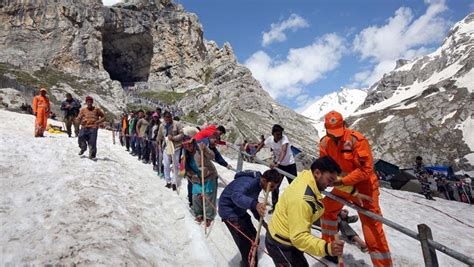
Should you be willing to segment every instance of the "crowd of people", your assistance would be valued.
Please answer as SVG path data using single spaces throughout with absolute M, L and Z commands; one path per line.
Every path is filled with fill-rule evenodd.
M 304 253 L 323 257 L 335 263 L 343 252 L 345 242 L 337 238 L 339 231 L 350 241 L 369 253 L 375 266 L 388 266 L 392 264 L 390 253 L 381 223 L 359 213 L 365 241 L 354 232 L 349 230 L 348 224 L 354 221 L 354 217 L 349 217 L 342 204 L 323 196 L 320 192 L 333 185 L 332 193 L 380 215 L 381 211 L 378 203 L 379 187 L 373 168 L 371 151 L 367 139 L 358 132 L 345 128 L 342 115 L 334 111 L 327 113 L 325 123 L 328 135 L 321 139 L 320 157 L 313 162 L 310 169 L 297 173 L 295 161 L 288 136 L 284 135 L 284 128 L 277 124 L 272 127 L 271 134 L 251 149 L 251 157 L 255 157 L 264 146 L 270 148 L 273 154 L 273 161 L 270 165 L 270 169 L 262 173 L 255 171 L 238 172 L 231 183 L 226 186 L 217 202 L 218 171 L 213 162 L 233 170 L 220 153 L 217 146 L 226 144 L 221 138 L 226 134 L 225 126 L 209 125 L 201 128 L 185 125 L 170 112 L 158 108 L 152 112 L 137 110 L 123 115 L 117 128 L 121 145 L 144 164 L 150 164 L 157 175 L 164 179 L 164 186 L 179 193 L 183 179 L 187 180 L 187 191 L 189 204 L 196 223 L 204 225 L 206 229 L 212 225 L 218 213 L 229 230 L 242 256 L 242 266 L 257 266 L 256 254 L 257 249 L 256 236 L 262 226 L 266 228 L 265 246 L 276 266 L 308 266 Z M 86 107 L 81 108 L 80 101 L 67 94 L 61 105 L 68 136 L 72 137 L 72 126 L 77 137 L 81 156 L 89 149 L 89 159 L 95 159 L 97 152 L 97 130 L 106 118 L 103 111 L 94 105 L 94 99 L 88 95 L 85 100 Z M 46 88 L 42 88 L 32 104 L 36 116 L 35 136 L 42 136 L 51 110 Z M 273 215 L 268 223 L 263 220 L 267 205 L 258 198 L 262 191 L 273 194 L 269 213 Z M 290 174 L 287 179 L 289 185 L 280 195 L 279 188 L 283 177 L 277 172 L 277 168 Z M 321 227 L 322 239 L 311 234 L 312 224 L 318 221 Z M 262 222 L 257 232 L 247 211 Z
M 416 163 L 413 168 L 415 175 L 419 182 L 421 186 L 421 192 L 427 199 L 431 200 L 435 200 L 432 195 L 431 184 L 430 178 L 433 178 L 437 188 L 437 192 L 440 197 L 443 197 L 448 200 L 457 201 L 473 204 L 472 187 L 472 181 L 468 174 L 464 174 L 461 178 L 451 181 L 441 172 L 434 171 L 433 173 L 428 172 L 423 162 L 423 158 L 420 156 L 416 156 Z M 455 197 L 455 192 L 457 192 L 458 198 Z
M 227 227 L 239 250 L 242 258 L 241 266 L 256 266 L 258 245 L 255 241 L 262 225 L 266 230 L 265 247 L 276 266 L 309 266 L 304 254 L 323 257 L 329 261 L 337 263 L 343 252 L 345 242 L 338 238 L 340 232 L 345 240 L 354 243 L 364 252 L 369 252 L 373 266 L 392 266 L 392 260 L 382 223 L 361 213 L 356 216 L 350 216 L 341 203 L 323 196 L 322 192 L 329 186 L 333 187 L 331 193 L 378 215 L 382 215 L 379 203 L 379 182 L 374 170 L 371 148 L 367 139 L 359 132 L 346 128 L 342 114 L 332 111 L 325 115 L 325 126 L 327 134 L 320 141 L 320 157 L 314 161 L 309 169 L 298 173 L 290 142 L 281 125 L 275 124 L 268 137 L 262 136 L 260 142 L 250 147 L 246 142 L 241 149 L 250 152 L 250 158 L 255 158 L 264 146 L 272 150 L 272 162 L 269 169 L 263 173 L 256 171 L 245 171 L 236 173 L 234 180 L 227 185 L 217 202 L 218 172 L 214 162 L 229 169 L 234 169 L 222 156 L 218 147 L 227 144 L 221 139 L 226 133 L 225 126 L 211 125 L 200 127 L 187 126 L 170 112 L 157 108 L 152 112 L 136 110 L 124 114 L 116 128 L 122 147 L 144 164 L 148 164 L 164 181 L 164 186 L 179 194 L 183 179 L 186 180 L 189 205 L 197 224 L 203 224 L 206 229 L 211 226 L 218 214 Z M 81 156 L 89 148 L 89 158 L 95 159 L 97 152 L 97 130 L 106 118 L 103 111 L 95 105 L 92 97 L 86 96 L 86 107 L 81 108 L 80 101 L 67 94 L 62 104 L 68 137 L 72 137 L 72 126 L 78 139 Z M 51 107 L 46 95 L 47 90 L 43 88 L 33 102 L 33 109 L 36 115 L 35 136 L 42 136 Z M 273 216 L 267 223 L 263 218 L 266 213 L 267 203 L 258 197 L 262 191 L 272 195 L 271 209 L 267 212 Z M 276 169 L 288 172 L 288 187 L 280 194 L 279 190 L 283 177 Z M 348 225 L 360 219 L 362 225 L 363 239 Z M 311 231 L 316 223 L 320 224 L 321 238 L 313 235 Z M 422 162 L 417 160 L 417 175 L 424 176 Z M 249 214 L 261 222 L 256 229 Z M 447 196 L 452 197 L 447 189 Z
M 251 157 L 255 157 L 264 146 L 271 149 L 273 158 L 270 169 L 263 173 L 252 171 L 239 172 L 235 175 L 234 180 L 225 187 L 217 203 L 218 172 L 213 162 L 232 169 L 219 152 L 218 145 L 226 144 L 220 139 L 227 132 L 223 126 L 210 125 L 202 129 L 184 125 L 169 112 L 158 108 L 153 112 L 133 111 L 128 114 L 124 114 L 118 129 L 122 146 L 145 164 L 152 164 L 153 168 L 165 181 L 164 186 L 179 192 L 182 178 L 187 180 L 188 198 L 196 223 L 210 227 L 218 213 L 230 232 L 241 254 L 243 266 L 257 265 L 257 261 L 252 252 L 256 249 L 255 238 L 257 231 L 247 210 L 258 220 L 265 215 L 267 205 L 258 198 L 262 191 L 272 193 L 271 208 L 268 213 L 273 215 L 268 223 L 262 222 L 267 231 L 265 241 L 266 249 L 277 266 L 308 266 L 304 253 L 323 257 L 335 263 L 343 252 L 344 242 L 336 238 L 340 230 L 347 240 L 356 244 L 363 251 L 369 252 L 374 265 L 381 266 L 392 265 L 391 256 L 381 223 L 362 214 L 358 215 L 363 225 L 364 240 L 350 228 L 349 224 L 356 220 L 354 216 L 349 217 L 347 211 L 342 209 L 343 205 L 324 197 L 320 192 L 328 186 L 334 186 L 333 193 L 380 215 L 378 180 L 374 173 L 371 152 L 367 139 L 358 132 L 345 128 L 342 115 L 333 111 L 326 115 L 326 126 L 328 133 L 321 141 L 321 157 L 313 162 L 311 169 L 297 173 L 296 166 L 289 139 L 284 133 L 284 128 L 277 124 L 273 126 L 271 134 L 251 149 Z M 279 188 L 283 177 L 275 170 L 277 168 L 291 174 L 287 179 L 289 186 L 279 195 Z M 322 239 L 311 235 L 312 226 L 317 220 L 321 224 Z M 242 150 L 248 149 L 243 145 Z

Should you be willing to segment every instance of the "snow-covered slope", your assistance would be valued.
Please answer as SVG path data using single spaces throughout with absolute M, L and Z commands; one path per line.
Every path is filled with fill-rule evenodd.
M 110 131 L 100 131 L 98 143 L 98 162 L 78 156 L 77 138 L 69 138 L 64 134 L 47 134 L 47 138 L 33 139 L 34 117 L 0 110 L 0 174 L 0 266 L 39 266 L 60 264 L 70 266 L 121 266 L 185 266 L 194 265 L 201 266 L 216 265 L 201 231 L 194 223 L 185 203 L 175 194 L 166 189 L 149 166 L 143 165 L 117 145 L 113 145 Z
M 112 145 L 110 131 L 100 131 L 98 145 L 98 162 L 77 156 L 77 140 L 67 138 L 64 134 L 52 135 L 39 139 L 31 137 L 34 117 L 0 110 L 0 173 L 0 266 L 13 265 L 43 265 L 50 264 L 120 266 L 239 266 L 240 258 L 238 251 L 225 225 L 217 217 L 208 237 L 203 234 L 203 229 L 194 224 L 186 203 L 185 189 L 183 188 L 180 196 L 164 187 L 164 182 L 158 178 L 149 165 L 143 165 L 118 145 Z M 418 223 L 427 223 L 432 229 L 435 240 L 468 255 L 472 255 L 474 244 L 471 238 L 474 234 L 474 208 L 466 204 L 439 199 L 435 202 L 428 201 L 418 194 L 382 189 L 380 200 L 384 216 L 415 231 Z M 392 229 L 385 227 L 395 266 L 423 266 L 420 243 Z M 354 245 L 346 245 L 344 259 L 347 266 L 371 266 L 369 254 L 363 254 Z M 233 180 L 233 172 L 217 165 L 220 176 L 219 195 L 227 183 Z M 461 266 L 458 261 L 438 253 L 440 266 Z M 264 253 L 262 239 L 259 266 L 273 266 L 270 258 Z M 245 163 L 243 169 L 266 170 L 264 166 Z M 324 266 L 313 258 L 307 257 L 312 266 Z M 353 228 L 361 234 L 360 223 L 355 223 Z M 314 230 L 313 234 L 320 236 L 319 232 Z M 235 161 L 229 160 L 234 167 Z M 284 182 L 283 189 L 288 185 Z
M 350 127 L 363 133 L 370 141 L 374 151 L 374 156 L 394 163 L 402 167 L 410 166 L 417 155 L 422 155 L 428 165 L 451 165 L 457 170 L 474 171 L 474 146 L 469 129 L 474 116 L 474 12 L 453 26 L 440 47 L 431 54 L 410 60 L 398 60 L 396 68 L 370 87 L 366 96 L 360 95 L 363 99 L 351 95 L 358 90 L 345 90 L 325 96 L 302 113 L 314 120 L 314 124 L 320 136 L 324 135 L 324 125 L 321 118 L 322 113 L 335 109 L 343 113 Z M 354 100 L 354 105 L 348 105 L 348 100 Z M 345 100 L 341 106 L 341 98 Z
M 313 120 L 313 125 L 316 129 L 318 131 L 318 135 L 321 137 L 325 135 L 324 123 L 324 115 L 330 111 L 335 110 L 341 113 L 344 117 L 351 115 L 364 101 L 367 95 L 366 90 L 356 89 L 341 88 L 341 91 L 334 92 L 324 96 L 312 104 L 305 110 L 301 114 Z
M 370 88 L 367 96 L 364 102 L 348 121 L 357 129 L 364 133 L 376 148 L 375 155 L 389 161 L 405 167 L 411 165 L 415 155 L 422 155 L 428 164 L 453 166 L 457 169 L 468 171 L 474 170 L 473 158 L 474 148 L 469 125 L 474 118 L 474 74 L 473 70 L 474 62 L 474 13 L 472 13 L 452 27 L 440 48 L 431 54 L 408 61 L 399 61 L 396 69 L 388 73 Z

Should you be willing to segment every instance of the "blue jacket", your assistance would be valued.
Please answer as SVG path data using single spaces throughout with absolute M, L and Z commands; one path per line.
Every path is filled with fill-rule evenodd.
M 260 182 L 260 178 L 261 174 L 258 172 L 240 172 L 235 175 L 235 179 L 230 184 L 226 186 L 219 199 L 218 208 L 219 216 L 224 220 L 241 217 L 247 215 L 247 210 L 251 210 L 255 218 L 259 218 L 256 208 L 258 197 L 262 189 Z

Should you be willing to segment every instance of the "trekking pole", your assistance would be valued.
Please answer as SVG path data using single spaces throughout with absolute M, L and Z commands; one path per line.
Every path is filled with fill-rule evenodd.
M 263 223 L 264 215 L 263 215 L 261 216 L 260 217 L 259 222 L 257 230 L 257 234 L 256 234 L 254 246 L 256 246 L 258 249 L 259 243 L 259 239 Z M 250 265 L 251 267 L 255 266 L 255 261 L 257 249 L 254 247 L 252 250 Z M 266 207 L 268 201 L 268 197 L 270 189 L 270 183 L 268 183 L 265 191 L 264 200 L 264 206 Z
M 338 267 L 344 267 L 344 264 L 342 255 L 340 256 L 338 256 Z M 336 234 L 335 237 L 335 241 L 339 241 L 339 234 Z
M 201 174 L 202 192 L 202 199 L 203 211 L 203 215 L 205 226 L 205 234 L 207 234 L 207 222 L 205 197 L 205 193 L 204 174 L 204 153 L 203 149 L 200 149 L 201 159 Z

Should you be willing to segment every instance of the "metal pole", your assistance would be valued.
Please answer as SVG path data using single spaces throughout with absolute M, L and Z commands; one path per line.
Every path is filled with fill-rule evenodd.
M 241 172 L 243 168 L 243 158 L 242 153 L 238 153 L 237 166 L 236 165 L 237 172 Z
M 419 241 L 419 237 L 417 233 L 399 224 L 389 220 L 383 217 L 372 212 L 350 203 L 343 199 L 330 193 L 331 192 L 322 191 L 321 193 L 345 205 L 350 207 L 367 216 L 373 219 L 381 222 L 392 228 L 409 236 Z M 447 247 L 435 241 L 431 240 L 427 240 L 428 244 L 437 250 L 466 264 L 469 266 L 474 266 L 474 259 L 467 256 L 461 253 Z M 294 179 L 294 176 L 278 168 L 275 168 L 279 173 L 290 178 Z M 258 163 L 266 166 L 270 166 L 266 162 L 259 159 L 255 157 L 254 160 Z M 239 152 L 239 153 L 250 157 L 251 155 L 234 147 L 229 145 L 231 147 Z
M 428 240 L 432 240 L 432 233 L 430 228 L 425 224 L 420 224 L 416 227 L 418 227 L 419 237 L 421 244 L 421 246 L 426 267 L 437 267 L 439 266 L 436 254 L 436 250 L 432 247 L 429 245 Z

